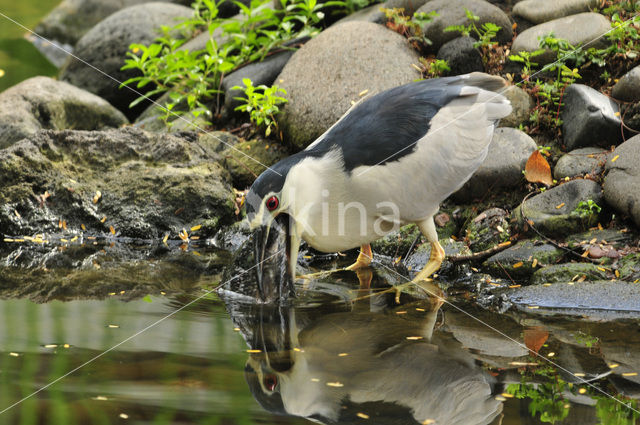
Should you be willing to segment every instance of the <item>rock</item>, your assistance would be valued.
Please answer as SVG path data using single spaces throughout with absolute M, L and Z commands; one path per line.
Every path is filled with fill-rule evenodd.
M 453 274 L 457 276 L 462 275 L 461 271 L 468 267 L 468 264 L 458 263 L 453 263 L 446 258 L 452 255 L 467 255 L 472 253 L 464 243 L 447 238 L 439 241 L 445 252 L 445 258 L 440 269 L 435 273 L 449 275 Z M 431 252 L 431 245 L 428 243 L 423 243 L 416 248 L 412 252 L 405 260 L 405 264 L 408 270 L 414 275 L 420 271 L 429 260 Z
M 427 2 L 416 11 L 419 13 L 428 13 L 434 11 L 439 14 L 430 22 L 426 23 L 423 27 L 423 31 L 426 37 L 433 43 L 432 48 L 437 50 L 447 42 L 461 35 L 456 31 L 451 31 L 445 32 L 444 29 L 452 25 L 468 25 L 469 22 L 464 9 L 469 10 L 480 19 L 474 24 L 479 27 L 485 23 L 490 22 L 500 26 L 501 28 L 497 35 L 497 41 L 504 43 L 511 41 L 513 35 L 511 22 L 508 16 L 499 8 L 483 0 L 461 0 L 454 2 L 447 0 L 432 0 Z
M 95 26 L 80 39 L 75 47 L 75 55 L 112 78 L 89 68 L 86 64 L 74 58 L 70 59 L 61 70 L 60 79 L 87 90 L 105 99 L 132 119 L 148 106 L 150 102 L 141 102 L 136 108 L 130 109 L 129 104 L 140 96 L 127 88 L 119 89 L 119 83 L 139 74 L 134 70 L 119 70 L 124 64 L 129 45 L 133 43 L 149 44 L 161 35 L 159 28 L 163 25 L 174 25 L 178 19 L 192 16 L 193 10 L 187 7 L 163 2 L 151 2 L 123 9 L 111 15 Z M 151 90 L 151 85 L 147 85 L 144 89 L 135 89 L 143 92 Z
M 603 310 L 624 311 L 640 313 L 640 285 L 617 281 L 600 280 L 592 282 L 587 281 L 581 282 L 557 283 L 547 287 L 538 285 L 516 288 L 509 291 L 508 299 L 521 307 L 532 306 L 543 308 L 579 310 L 573 314 L 585 314 L 585 310 Z
M 513 216 L 521 227 L 525 227 L 525 220 L 532 220 L 537 230 L 553 237 L 578 232 L 596 224 L 600 213 L 594 209 L 590 210 L 586 209 L 581 213 L 576 210 L 580 202 L 594 201 L 598 206 L 602 206 L 603 195 L 599 184 L 591 180 L 578 179 L 565 183 L 543 192 L 527 200 L 513 211 Z
M 618 261 L 618 270 L 620 274 L 620 279 L 623 280 L 635 283 L 637 283 L 640 278 L 640 254 L 634 253 L 625 256 Z
M 72 236 L 111 234 L 111 226 L 117 236 L 147 239 L 160 238 L 168 233 L 172 239 L 177 239 L 178 232 L 196 225 L 204 226 L 197 233 L 202 236 L 213 235 L 221 225 L 235 220 L 232 192 L 229 175 L 218 163 L 219 155 L 207 149 L 206 144 L 200 145 L 194 133 L 171 135 L 149 133 L 130 127 L 106 131 L 41 131 L 0 151 L 0 228 L 5 235 L 59 234 Z M 59 227 L 62 221 L 66 222 L 66 229 Z
M 483 163 L 464 186 L 452 195 L 454 200 L 458 202 L 467 202 L 483 197 L 491 191 L 517 187 L 522 180 L 522 172 L 530 155 L 537 147 L 533 139 L 521 131 L 510 128 L 497 128 L 495 132 L 489 148 L 487 156 Z
M 407 16 L 413 15 L 416 10 L 424 4 L 427 0 L 387 0 L 387 1 L 369 6 L 344 17 L 335 23 L 337 24 L 350 21 L 363 21 L 380 24 L 385 24 L 387 21 L 386 15 L 379 9 L 384 8 L 390 9 L 397 8 L 402 8 Z
M 536 270 L 533 266 L 533 261 L 537 260 L 536 268 L 555 263 L 564 255 L 563 251 L 550 244 L 544 243 L 537 243 L 531 240 L 526 240 L 490 257 L 483 263 L 483 267 L 487 269 L 492 275 L 515 279 L 527 279 Z
M 532 52 L 540 48 L 540 39 L 553 32 L 557 38 L 567 39 L 571 45 L 584 44 L 593 40 L 598 39 L 589 45 L 589 47 L 601 48 L 606 46 L 601 36 L 611 28 L 609 20 L 604 16 L 598 13 L 582 13 L 574 15 L 568 16 L 543 23 L 530 28 L 520 33 L 515 39 L 512 46 L 512 55 L 523 51 Z M 556 60 L 556 54 L 548 49 L 545 53 L 535 57 L 534 62 L 544 65 L 552 62 Z
M 466 239 L 468 239 L 470 249 L 475 252 L 482 251 L 504 242 L 508 241 L 510 236 L 508 218 L 508 213 L 504 210 L 500 208 L 491 208 L 481 213 L 470 221 L 465 231 Z
M 71 128 L 81 130 L 96 130 L 111 127 L 118 127 L 128 123 L 126 117 L 102 98 L 66 83 L 57 81 L 48 77 L 33 77 L 18 84 L 0 93 L 0 148 L 6 147 L 32 134 L 41 129 L 64 129 Z
M 640 101 L 640 66 L 637 66 L 627 73 L 623 75 L 613 87 L 612 92 L 612 96 L 616 99 L 627 102 L 636 102 Z
M 599 175 L 604 169 L 604 165 L 607 160 L 609 151 L 598 148 L 588 147 L 574 150 L 564 155 L 559 159 L 554 168 L 554 178 L 559 180 L 567 177 L 572 178 L 578 176 L 582 176 L 586 174 L 593 176 Z
M 581 84 L 572 84 L 566 89 L 564 97 L 564 105 L 561 116 L 563 123 L 562 127 L 564 144 L 569 151 L 580 147 L 595 146 L 606 148 L 618 144 L 622 141 L 621 124 L 618 105 L 606 96 L 592 88 Z
M 506 117 L 501 119 L 499 125 L 501 127 L 512 127 L 517 128 L 519 125 L 529 121 L 530 113 L 534 105 L 533 99 L 531 97 L 526 91 L 515 85 L 510 85 L 502 94 L 511 102 L 512 112 Z
M 635 102 L 633 103 L 628 103 L 620 105 L 621 111 L 621 115 L 624 119 L 625 126 L 631 129 L 636 131 L 640 131 L 640 102 Z
M 592 241 L 596 244 L 611 244 L 617 247 L 622 247 L 632 239 L 632 235 L 630 232 L 612 228 L 613 229 L 596 229 L 581 233 L 572 234 L 565 239 L 570 248 L 574 248 L 580 245 L 584 245 Z
M 640 193 L 637 189 L 640 185 L 640 134 L 628 140 L 616 148 L 612 154 L 612 158 L 606 164 L 606 176 L 604 184 L 604 194 L 606 202 L 620 212 L 631 217 L 638 226 L 640 226 Z
M 410 224 L 400 228 L 400 229 L 384 236 L 384 237 L 373 242 L 371 244 L 374 255 L 379 254 L 388 256 L 394 258 L 406 256 L 417 238 L 421 237 L 420 229 L 414 224 Z M 417 239 L 416 245 L 421 243 L 421 239 Z
M 484 65 L 480 51 L 474 47 L 475 40 L 470 37 L 459 37 L 445 43 L 438 51 L 436 58 L 446 60 L 451 70 L 446 73 L 446 75 L 458 75 L 465 74 L 477 71 L 484 72 Z
M 517 3 L 513 8 L 513 14 L 521 17 L 529 21 L 537 24 L 583 12 L 588 12 L 592 9 L 595 9 L 599 4 L 599 0 L 566 0 L 562 1 L 552 0 L 524 0 Z
M 109 0 L 64 0 L 38 23 L 34 31 L 43 37 L 50 40 L 73 45 L 87 32 L 94 26 L 110 15 L 124 8 L 148 2 L 151 0 L 121 0 L 117 1 Z M 178 0 L 173 3 L 180 3 L 186 6 L 191 5 L 189 0 Z
M 584 276 L 588 281 L 597 280 L 603 280 L 609 278 L 605 271 L 599 270 L 603 267 L 590 263 L 563 263 L 550 265 L 536 270 L 531 277 L 531 285 L 538 285 L 546 283 L 571 282 L 580 279 Z
M 233 89 L 234 86 L 244 87 L 243 79 L 248 78 L 252 81 L 254 86 L 263 85 L 271 86 L 293 54 L 293 51 L 284 51 L 268 57 L 263 61 L 250 64 L 235 71 L 224 77 L 221 87 L 225 94 L 225 107 L 228 114 L 233 114 L 236 107 L 243 102 L 234 98 L 238 97 L 244 97 L 244 90 L 240 89 Z
M 248 188 L 253 182 L 266 168 L 266 166 L 270 166 L 290 155 L 287 149 L 280 144 L 269 140 L 259 139 L 244 141 L 235 144 L 233 147 L 227 146 L 222 153 L 224 160 L 224 166 L 231 174 L 234 187 L 241 189 Z
M 358 101 L 361 93 L 367 90 L 366 94 L 371 95 L 402 84 L 409 83 L 421 76 L 411 65 L 418 63 L 418 55 L 410 46 L 404 37 L 379 25 L 367 22 L 354 21 L 332 26 L 307 43 L 294 54 L 277 79 L 278 85 L 286 89 L 289 101 L 283 108 L 278 118 L 280 126 L 288 140 L 299 148 L 305 147 L 335 123 L 351 106 L 351 101 Z

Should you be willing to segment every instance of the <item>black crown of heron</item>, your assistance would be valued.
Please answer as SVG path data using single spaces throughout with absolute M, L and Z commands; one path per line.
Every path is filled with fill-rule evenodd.
M 267 293 L 260 265 L 268 248 L 269 236 L 273 226 L 281 226 L 286 235 L 287 272 L 294 281 L 299 245 L 303 239 L 317 251 L 334 252 L 361 247 L 359 258 L 348 269 L 355 270 L 369 265 L 372 257 L 370 243 L 405 224 L 415 223 L 431 245 L 430 261 L 414 276 L 414 281 L 424 280 L 438 270 L 444 258 L 444 251 L 439 243 L 433 218 L 442 202 L 464 184 L 484 161 L 498 120 L 511 113 L 511 104 L 502 94 L 507 84 L 501 77 L 480 73 L 473 73 L 459 76 L 418 81 L 390 89 L 365 99 L 352 107 L 328 130 L 304 150 L 280 161 L 261 174 L 250 188 L 246 200 L 247 216 L 251 227 L 256 233 L 256 257 L 259 288 L 262 294 Z

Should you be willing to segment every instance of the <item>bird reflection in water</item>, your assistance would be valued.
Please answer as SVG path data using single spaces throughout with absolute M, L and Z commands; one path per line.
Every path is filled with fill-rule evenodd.
M 386 424 L 495 425 L 501 422 L 502 403 L 495 399 L 497 383 L 450 334 L 434 329 L 443 315 L 438 313 L 442 301 L 410 299 L 398 305 L 392 297 L 380 294 L 351 303 L 324 303 L 317 305 L 270 306 L 266 305 L 227 306 L 234 321 L 247 341 L 251 353 L 246 363 L 245 374 L 251 392 L 262 407 L 271 412 L 302 417 L 326 424 L 348 424 L 355 423 Z

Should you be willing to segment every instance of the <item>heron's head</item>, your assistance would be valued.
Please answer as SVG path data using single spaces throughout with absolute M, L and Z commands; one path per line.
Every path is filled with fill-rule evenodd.
M 286 163 L 279 163 L 268 169 L 258 177 L 247 193 L 245 202 L 250 228 L 254 231 L 255 255 L 258 288 L 263 301 L 273 301 L 286 299 L 294 293 L 293 284 L 299 244 L 300 240 L 295 231 L 295 222 L 289 210 L 291 200 L 287 197 L 286 176 L 289 168 Z

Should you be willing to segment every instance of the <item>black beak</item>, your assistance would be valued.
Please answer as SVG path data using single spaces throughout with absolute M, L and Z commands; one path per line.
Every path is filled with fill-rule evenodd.
M 256 265 L 258 291 L 263 302 L 284 301 L 295 294 L 293 284 L 294 278 L 291 273 L 290 261 L 297 261 L 291 257 L 290 217 L 282 212 L 273 221 L 270 226 L 259 226 L 254 233 L 254 250 Z

